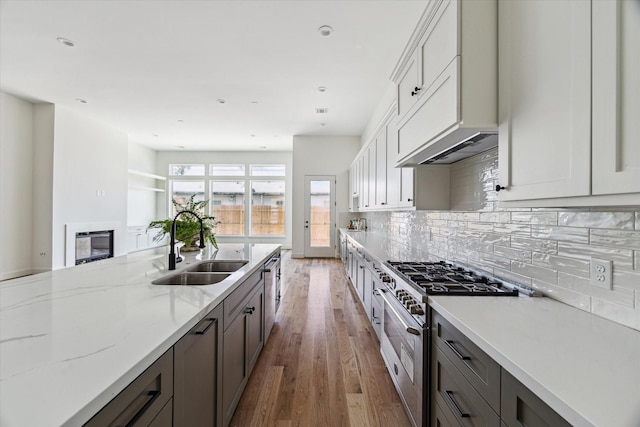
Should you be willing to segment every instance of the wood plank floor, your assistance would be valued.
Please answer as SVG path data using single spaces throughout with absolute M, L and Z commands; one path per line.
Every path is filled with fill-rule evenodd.
M 235 427 L 258 426 L 288 427 L 293 426 L 352 427 L 367 426 L 394 427 L 411 426 L 379 352 L 379 344 L 350 285 L 341 262 L 337 259 L 292 259 L 289 251 L 283 251 L 282 272 L 282 300 L 271 335 L 253 371 L 230 425 Z

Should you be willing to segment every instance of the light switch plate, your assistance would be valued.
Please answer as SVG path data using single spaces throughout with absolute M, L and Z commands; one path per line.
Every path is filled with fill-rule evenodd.
M 590 269 L 590 279 L 592 285 L 601 287 L 607 289 L 612 290 L 612 261 L 594 258 L 591 258 Z

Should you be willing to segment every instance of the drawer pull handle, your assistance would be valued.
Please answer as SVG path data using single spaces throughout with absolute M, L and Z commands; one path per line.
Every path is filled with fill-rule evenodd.
M 130 427 L 134 425 L 142 416 L 149 408 L 161 394 L 161 390 L 150 390 L 145 393 L 149 398 L 146 402 L 134 415 L 126 425 L 125 423 L 125 427 Z
M 209 322 L 209 323 L 203 330 L 194 332 L 197 335 L 204 335 L 211 326 L 217 322 L 217 319 L 215 318 L 211 318 L 207 319 Z
M 255 306 L 251 307 L 249 307 L 245 308 L 245 313 L 248 314 L 252 315 L 255 310 Z
M 454 352 L 459 359 L 464 360 L 471 360 L 471 357 L 467 356 L 465 356 L 459 352 L 459 351 L 454 345 L 454 341 L 450 340 L 445 340 L 445 342 L 450 349 Z
M 454 394 L 452 391 L 446 390 L 445 393 L 450 403 L 452 404 L 456 411 L 459 417 L 463 418 L 467 418 L 470 417 L 470 414 L 466 413 L 463 412 L 455 400 L 454 401 L 453 394 Z

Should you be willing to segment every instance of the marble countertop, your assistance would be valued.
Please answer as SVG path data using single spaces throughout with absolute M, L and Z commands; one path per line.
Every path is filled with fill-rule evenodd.
M 558 413 L 574 426 L 594 426 L 621 427 L 640 426 L 640 332 L 548 298 L 531 298 L 436 296 L 430 298 L 430 305 Z M 424 260 L 398 242 L 390 241 L 382 234 L 343 231 L 379 262 L 386 260 Z
M 0 425 L 4 427 L 23 426 L 78 426 L 87 421 L 214 308 L 242 282 L 242 278 L 260 268 L 265 260 L 280 247 L 275 244 L 221 244 L 218 251 L 208 248 L 196 253 L 186 253 L 186 260 L 177 265 L 177 271 L 205 259 L 244 259 L 250 262 L 222 282 L 207 286 L 155 286 L 150 282 L 167 274 L 168 247 L 162 247 L 88 264 L 11 280 L 0 283 Z

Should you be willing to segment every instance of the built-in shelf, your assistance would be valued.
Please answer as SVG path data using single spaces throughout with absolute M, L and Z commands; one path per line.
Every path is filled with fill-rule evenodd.
M 159 180 L 166 181 L 166 177 L 153 174 L 132 169 L 128 169 L 128 173 L 131 174 Z
M 132 169 L 128 169 L 129 174 L 151 179 L 163 181 L 166 181 L 166 177 L 153 174 Z M 165 188 L 161 188 L 153 186 L 146 185 L 142 185 L 135 183 L 130 182 L 129 187 L 131 189 L 146 191 L 165 192 Z
M 161 192 L 165 192 L 165 189 L 152 187 L 137 185 L 129 185 L 128 188 L 132 189 L 150 191 Z

